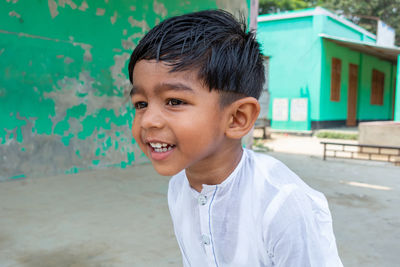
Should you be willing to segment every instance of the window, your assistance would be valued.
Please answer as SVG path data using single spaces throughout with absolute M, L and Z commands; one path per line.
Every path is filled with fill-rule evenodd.
M 383 105 L 383 101 L 384 83 L 384 73 L 373 68 L 372 72 L 372 76 L 371 93 L 371 105 Z
M 333 101 L 337 102 L 340 101 L 340 95 L 341 75 L 341 67 L 342 63 L 340 59 L 336 58 L 332 58 L 331 71 L 331 89 L 330 100 Z

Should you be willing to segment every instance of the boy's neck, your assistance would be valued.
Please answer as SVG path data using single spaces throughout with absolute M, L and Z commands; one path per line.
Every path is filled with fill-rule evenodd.
M 229 146 L 224 149 L 217 151 L 218 155 L 215 155 L 208 160 L 196 165 L 195 167 L 186 168 L 185 170 L 189 183 L 193 189 L 199 192 L 203 189 L 203 184 L 214 185 L 222 183 L 234 170 L 239 163 L 243 153 L 243 150 L 240 142 L 233 145 Z

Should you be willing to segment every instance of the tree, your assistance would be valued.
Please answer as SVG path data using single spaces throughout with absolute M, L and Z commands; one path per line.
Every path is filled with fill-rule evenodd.
M 377 26 L 377 20 L 379 19 L 394 28 L 397 34 L 396 39 L 396 44 L 400 44 L 400 0 L 372 0 L 368 1 L 358 0 L 285 0 L 281 1 L 277 0 L 259 0 L 260 14 L 280 12 L 284 11 L 300 9 L 318 6 L 321 6 L 330 10 L 337 14 L 346 18 L 366 29 L 376 34 Z
M 323 1 L 319 0 L 259 0 L 259 4 L 260 14 L 267 14 L 280 12 L 292 10 L 308 8 L 313 7 L 321 3 Z
M 397 34 L 396 39 L 396 44 L 400 44 L 400 18 L 399 14 L 400 10 L 400 0 L 373 0 L 369 1 L 353 0 L 352 1 L 346 0 L 326 0 L 321 6 L 334 11 L 339 15 L 343 16 L 362 27 L 374 33 L 377 31 L 377 20 L 379 19 L 394 28 Z

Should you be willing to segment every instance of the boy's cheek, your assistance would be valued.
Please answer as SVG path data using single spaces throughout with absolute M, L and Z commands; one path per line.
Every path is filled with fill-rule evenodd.
M 136 129 L 137 125 L 136 127 L 134 122 L 131 129 L 131 131 L 132 135 L 135 141 L 140 147 L 142 149 L 143 149 L 141 145 L 140 134 Z
M 134 138 L 136 142 L 137 142 L 141 141 L 138 139 L 140 136 L 140 128 L 139 124 L 136 117 L 135 119 L 134 117 L 134 119 L 131 130 L 133 138 Z

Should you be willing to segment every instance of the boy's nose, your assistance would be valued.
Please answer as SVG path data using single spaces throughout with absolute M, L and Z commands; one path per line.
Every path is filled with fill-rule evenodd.
M 163 119 L 162 112 L 154 106 L 152 107 L 149 105 L 146 111 L 145 111 L 141 120 L 141 127 L 146 129 L 153 128 L 161 128 L 163 125 Z

